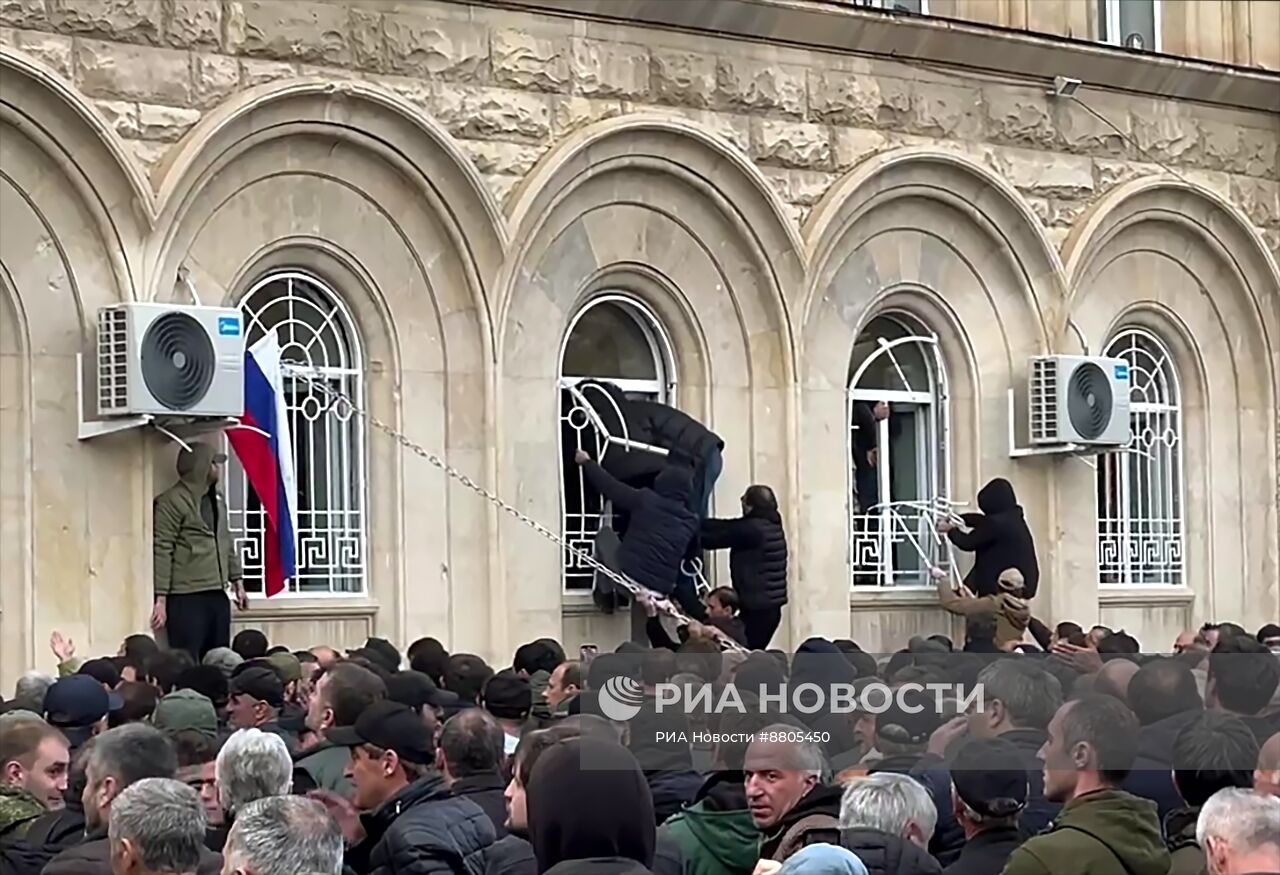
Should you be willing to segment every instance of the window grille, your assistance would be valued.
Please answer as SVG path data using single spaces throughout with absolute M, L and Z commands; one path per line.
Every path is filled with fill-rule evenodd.
M 365 434 L 362 421 L 345 402 L 330 403 L 322 392 L 290 373 L 296 371 L 363 405 L 362 355 L 354 322 L 336 294 L 316 277 L 293 270 L 272 273 L 253 285 L 242 304 L 249 346 L 273 328 L 277 330 L 286 371 L 284 379 L 293 444 L 299 518 L 296 534 L 297 576 L 280 596 L 347 596 L 363 594 L 367 587 Z M 246 590 L 263 592 L 265 511 L 231 452 L 226 487 L 230 526 L 244 565 Z

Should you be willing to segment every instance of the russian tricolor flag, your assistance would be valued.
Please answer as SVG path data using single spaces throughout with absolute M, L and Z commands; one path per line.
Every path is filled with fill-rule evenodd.
M 228 438 L 264 511 L 266 523 L 265 530 L 264 584 L 266 596 L 270 597 L 284 591 L 286 581 L 296 576 L 295 534 L 297 530 L 297 499 L 293 465 L 293 447 L 290 433 L 279 342 L 274 328 L 248 349 L 245 365 L 245 413 L 240 422 L 249 428 L 228 429 Z

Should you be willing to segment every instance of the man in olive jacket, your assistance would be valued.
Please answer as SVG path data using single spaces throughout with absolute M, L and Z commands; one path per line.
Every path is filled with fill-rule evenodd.
M 154 608 L 150 623 L 155 631 L 165 628 L 170 648 L 188 650 L 198 664 L 210 649 L 228 646 L 230 639 L 230 606 L 224 589 L 231 582 L 239 608 L 247 607 L 241 566 L 228 525 L 226 502 L 217 488 L 225 455 L 198 441 L 180 452 L 177 461 L 178 482 L 155 498 L 153 509 Z

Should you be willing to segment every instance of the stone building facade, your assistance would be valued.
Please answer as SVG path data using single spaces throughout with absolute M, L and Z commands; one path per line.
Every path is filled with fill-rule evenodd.
M 893 390 L 894 497 L 967 500 L 993 475 L 1013 480 L 1041 547 L 1040 617 L 1122 625 L 1154 647 L 1208 616 L 1256 625 L 1280 613 L 1277 394 L 1280 390 L 1280 3 L 1159 1 L 1157 55 L 1098 44 L 1107 5 L 1077 0 L 929 0 L 920 16 L 867 7 L 881 4 L 512 0 L 506 3 L 225 0 L 0 0 L 0 676 L 46 662 L 45 636 L 56 627 L 96 654 L 143 626 L 150 606 L 150 499 L 172 480 L 174 445 L 150 428 L 79 442 L 77 354 L 92 354 L 97 308 L 122 301 L 187 301 L 176 275 L 185 267 L 204 303 L 243 307 L 253 322 L 302 325 L 326 357 L 317 370 L 376 417 L 552 529 L 593 524 L 561 462 L 578 425 L 566 414 L 565 387 L 589 373 L 622 378 L 699 416 L 727 439 L 715 507 L 728 515 L 747 483 L 772 483 L 783 503 L 793 551 L 792 596 L 779 642 L 851 635 L 870 650 L 948 626 L 907 547 L 893 543 L 893 579 L 859 579 L 864 543 L 850 472 L 850 404 Z M 240 616 L 286 644 L 356 644 L 375 632 L 403 645 L 425 633 L 504 663 L 516 643 L 544 635 L 608 646 L 625 634 L 623 618 L 597 615 L 554 544 L 450 479 L 372 423 L 308 400 L 295 398 L 311 432 L 299 475 L 314 511 L 310 584 Z M 1099 457 L 1021 456 L 1029 357 L 1087 351 L 1141 360 L 1159 392 L 1136 400 L 1147 450 Z M 859 362 L 893 337 L 915 385 L 849 384 Z M 254 501 L 229 493 L 252 564 Z M 1085 80 L 1075 99 L 1046 93 L 1055 75 Z

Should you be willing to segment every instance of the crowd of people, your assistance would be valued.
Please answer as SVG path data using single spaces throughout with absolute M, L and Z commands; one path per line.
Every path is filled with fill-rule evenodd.
M 1280 627 L 1269 625 L 1252 635 L 1233 623 L 1210 625 L 1180 637 L 1169 655 L 1143 655 L 1132 635 L 1062 623 L 1045 651 L 997 648 L 989 616 L 972 620 L 962 647 L 936 635 L 879 658 L 847 640 L 809 639 L 790 657 L 779 651 L 721 652 L 707 626 L 585 659 L 572 659 L 550 638 L 527 643 L 497 672 L 475 654 L 449 653 L 436 638 L 418 639 L 404 653 L 379 637 L 345 654 L 325 645 L 293 652 L 251 629 L 196 659 L 142 634 L 128 637 L 114 656 L 77 661 L 72 641 L 53 635 L 59 676 L 26 673 L 0 710 L 0 857 L 5 875 L 297 875 L 467 873 L 474 875 L 843 875 L 1043 875 L 1238 875 L 1280 872 Z M 842 683 L 887 685 L 980 684 L 981 708 L 913 707 L 907 690 L 880 712 L 798 714 L 770 705 L 722 713 L 662 713 L 653 697 L 660 684 L 704 684 L 750 691 Z M 601 689 L 616 677 L 630 678 L 649 695 L 636 718 L 621 723 L 604 717 Z M 737 603 L 729 587 L 708 596 L 709 609 L 731 629 Z

